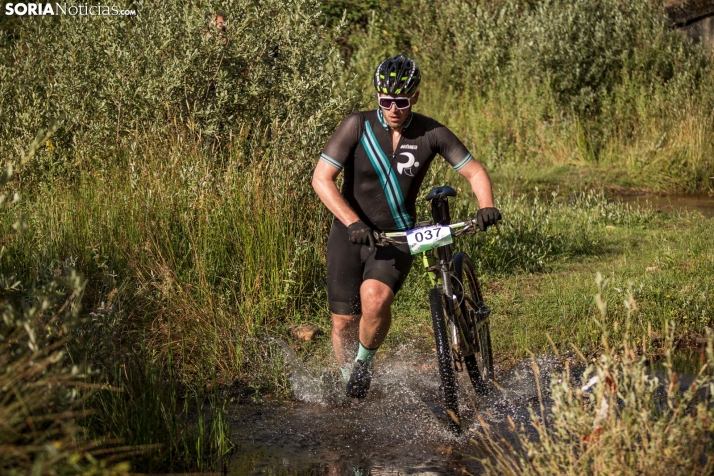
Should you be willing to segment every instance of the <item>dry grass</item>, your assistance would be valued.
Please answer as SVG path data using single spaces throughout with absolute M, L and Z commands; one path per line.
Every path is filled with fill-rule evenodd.
M 666 354 L 664 376 L 652 371 L 650 363 L 644 356 L 653 335 L 633 339 L 628 333 L 618 345 L 612 345 L 605 332 L 602 340 L 603 350 L 598 359 L 589 362 L 580 354 L 587 366 L 581 377 L 575 379 L 568 364 L 562 374 L 552 376 L 548 396 L 551 407 L 546 411 L 545 396 L 540 383 L 540 370 L 534 359 L 532 366 L 538 382 L 540 407 L 532 410 L 530 422 L 537 435 L 510 422 L 517 441 L 499 436 L 485 421 L 481 421 L 482 428 L 474 441 L 489 456 L 482 461 L 488 474 L 509 475 L 584 475 L 588 474 L 641 475 L 711 474 L 714 469 L 711 434 L 714 429 L 714 406 L 712 400 L 714 389 L 714 335 L 710 330 L 707 334 L 706 356 L 691 384 L 682 390 L 678 375 L 673 371 L 671 350 Z M 628 322 L 637 311 L 637 303 L 631 294 L 624 303 L 628 313 Z M 599 293 L 596 298 L 601 310 L 601 322 L 608 318 L 604 303 Z M 670 350 L 674 337 L 674 326 L 669 326 L 668 340 Z

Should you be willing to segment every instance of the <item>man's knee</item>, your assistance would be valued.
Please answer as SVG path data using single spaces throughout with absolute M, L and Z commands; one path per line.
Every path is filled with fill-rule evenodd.
M 394 294 L 390 287 L 380 281 L 372 279 L 368 279 L 363 282 L 360 291 L 363 309 L 380 309 L 386 306 L 390 306 L 394 299 Z
M 356 315 L 344 315 L 332 313 L 333 330 L 339 333 L 353 328 L 357 326 L 359 322 L 360 316 Z

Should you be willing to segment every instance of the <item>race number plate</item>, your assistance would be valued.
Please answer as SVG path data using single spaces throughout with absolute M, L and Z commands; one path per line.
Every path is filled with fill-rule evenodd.
M 453 243 L 451 230 L 448 226 L 430 225 L 409 230 L 406 235 L 410 251 L 413 255 L 427 251 L 437 247 Z

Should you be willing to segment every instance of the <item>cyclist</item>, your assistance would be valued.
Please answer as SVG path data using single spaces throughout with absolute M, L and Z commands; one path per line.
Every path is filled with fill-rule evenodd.
M 374 248 L 374 231 L 401 231 L 413 228 L 416 215 L 416 200 L 422 183 L 432 160 L 438 152 L 469 182 L 478 202 L 477 224 L 482 231 L 502 219 L 499 210 L 494 208 L 491 181 L 484 167 L 476 161 L 458 138 L 447 128 L 431 118 L 412 112 L 419 98 L 420 70 L 412 60 L 402 53 L 380 63 L 373 76 L 379 107 L 375 110 L 356 112 L 347 117 L 328 141 L 314 171 L 312 185 L 320 199 L 335 216 L 327 244 L 328 302 L 332 317 L 332 344 L 346 387 L 346 396 L 363 400 L 372 380 L 372 358 L 387 335 L 391 322 L 391 306 L 411 267 L 413 259 L 406 244 Z M 345 173 L 342 191 L 338 191 L 335 181 L 341 171 Z M 348 362 L 357 349 L 357 355 L 350 371 Z

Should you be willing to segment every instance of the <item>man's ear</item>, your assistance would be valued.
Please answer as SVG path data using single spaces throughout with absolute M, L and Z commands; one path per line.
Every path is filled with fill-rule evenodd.
M 420 91 L 416 91 L 418 92 L 415 92 L 413 96 L 412 95 L 411 104 L 412 106 L 416 104 L 418 102 Z

